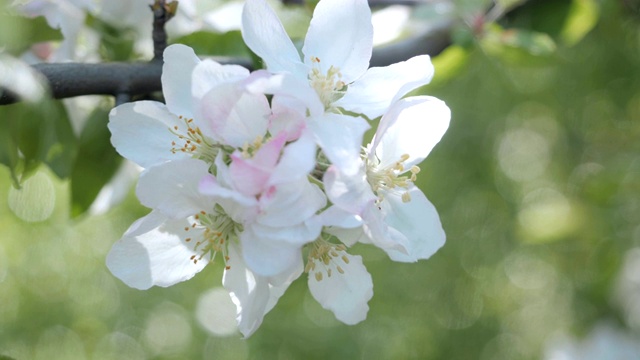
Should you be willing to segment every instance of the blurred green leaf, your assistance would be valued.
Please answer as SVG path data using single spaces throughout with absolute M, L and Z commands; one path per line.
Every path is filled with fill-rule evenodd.
M 53 171 L 61 178 L 69 176 L 76 152 L 76 140 L 63 105 L 58 101 L 47 99 L 35 104 L 21 103 L 0 107 L 0 131 L 2 135 L 3 144 L 0 148 L 0 162 L 8 166 L 11 171 L 14 184 L 19 188 L 19 183 L 25 179 L 43 162 L 50 166 Z
M 432 59 L 433 64 L 435 68 L 435 75 L 431 84 L 436 86 L 445 82 L 450 79 L 451 79 L 460 74 L 460 73 L 467 63 L 470 52 L 461 46 L 455 45 L 450 46 L 437 56 Z
M 556 44 L 549 35 L 524 29 L 509 29 L 505 30 L 496 24 L 493 24 L 486 27 L 485 34 L 481 40 L 481 47 L 488 53 L 493 56 L 512 63 L 527 63 L 536 62 L 534 58 L 544 58 L 553 55 L 556 49 Z
M 99 34 L 100 34 L 100 56 L 106 61 L 126 61 L 132 59 L 134 44 L 136 40 L 136 33 L 130 29 L 124 29 L 115 27 L 104 21 L 89 14 L 88 14 L 85 23 Z
M 172 43 L 180 43 L 192 47 L 196 54 L 203 55 L 231 56 L 244 57 L 249 57 L 250 53 L 243 41 L 242 36 L 240 31 L 232 31 L 222 34 L 205 31 L 199 31 L 173 40 Z
M 580 41 L 588 33 L 592 30 L 597 23 L 599 18 L 599 9 L 597 3 L 593 0 L 573 0 L 564 26 L 561 31 L 560 36 L 563 42 L 570 46 L 574 45 Z
M 83 129 L 79 142 L 79 153 L 71 175 L 71 217 L 76 217 L 84 213 L 93 202 L 104 185 L 112 178 L 121 162 L 121 158 L 110 143 L 110 133 L 107 127 L 109 110 L 98 108 L 89 117 Z
M 508 9 L 507 10 L 523 2 L 522 0 L 496 0 L 496 3 L 504 9 Z
M 36 43 L 48 41 L 58 41 L 64 39 L 59 29 L 52 29 L 47 23 L 45 17 L 29 18 L 12 15 L 8 13 L 0 13 L 0 42 L 2 48 L 6 51 L 15 55 L 22 53 L 32 45 Z

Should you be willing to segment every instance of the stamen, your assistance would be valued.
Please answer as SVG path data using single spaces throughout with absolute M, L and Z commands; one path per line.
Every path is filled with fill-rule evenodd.
M 305 267 L 305 272 L 309 273 L 313 272 L 317 281 L 321 281 L 324 277 L 324 272 L 329 279 L 334 274 L 333 269 L 335 269 L 340 274 L 344 274 L 345 272 L 338 262 L 338 259 L 342 260 L 346 265 L 350 262 L 345 252 L 346 248 L 343 244 L 333 244 L 321 237 L 311 244 L 310 243 L 311 248 L 308 255 L 307 263 Z
M 320 69 L 316 67 L 312 68 L 308 76 L 311 85 L 316 91 L 325 107 L 325 110 L 332 111 L 337 111 L 332 104 L 343 96 L 344 96 L 346 86 L 345 82 L 341 80 L 342 76 L 340 69 L 331 65 L 325 74 L 321 73 Z M 319 64 L 321 60 L 317 57 L 311 56 L 311 62 L 314 64 Z
M 405 172 L 405 162 L 410 158 L 410 154 L 403 154 L 398 161 L 384 167 L 380 167 L 380 160 L 374 156 L 367 156 L 366 151 L 363 156 L 366 166 L 366 172 L 367 178 L 372 190 L 378 197 L 376 205 L 381 211 L 382 207 L 380 205 L 384 198 L 382 190 L 389 192 L 396 192 L 405 203 L 412 200 L 408 191 L 413 184 L 417 179 L 417 175 L 420 171 L 420 167 L 413 165 L 409 170 L 409 175 L 401 175 Z M 401 193 L 395 188 L 403 188 L 405 191 Z

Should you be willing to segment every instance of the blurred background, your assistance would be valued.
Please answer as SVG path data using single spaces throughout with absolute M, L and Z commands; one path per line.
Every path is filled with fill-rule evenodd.
M 367 320 L 355 326 L 344 326 L 310 296 L 304 276 L 293 284 L 251 339 L 243 340 L 235 328 L 235 310 L 221 284 L 222 266 L 210 266 L 192 280 L 174 286 L 140 291 L 126 287 L 105 268 L 105 254 L 133 221 L 149 212 L 137 202 L 133 189 L 138 170 L 122 162 L 109 145 L 106 115 L 114 100 L 90 97 L 0 107 L 0 246 L 0 359 L 540 359 L 640 359 L 640 2 L 633 0 L 562 0 L 506 1 L 442 0 L 408 6 L 376 7 L 376 41 L 382 48 L 445 26 L 454 43 L 433 58 L 437 71 L 433 82 L 417 92 L 442 98 L 453 113 L 449 131 L 422 166 L 418 184 L 440 212 L 448 243 L 430 259 L 413 264 L 394 263 L 372 246 L 356 245 L 351 253 L 361 254 L 375 284 Z M 150 20 L 138 31 L 139 17 L 128 23 L 122 16 L 109 17 L 106 5 L 83 12 L 76 42 L 62 41 L 61 30 L 52 30 L 42 17 L 20 17 L 15 7 L 4 1 L 0 23 L 0 44 L 6 55 L 29 62 L 57 59 L 83 61 L 148 59 Z M 242 3 L 181 1 L 174 28 L 169 28 L 170 41 L 190 44 L 201 55 L 248 56 L 233 20 Z M 313 4 L 281 6 L 277 9 L 291 36 L 302 39 L 308 25 Z M 54 41 L 33 47 L 33 42 Z

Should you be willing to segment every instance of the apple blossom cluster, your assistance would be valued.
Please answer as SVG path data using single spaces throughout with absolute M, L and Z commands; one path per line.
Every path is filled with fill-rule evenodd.
M 142 204 L 153 210 L 146 216 L 136 221 L 113 247 L 106 260 L 110 271 L 132 288 L 145 289 L 155 286 L 169 286 L 191 278 L 211 262 L 225 267 L 222 282 L 236 306 L 238 327 L 244 336 L 251 336 L 291 283 L 305 273 L 311 295 L 346 325 L 365 320 L 374 286 L 361 258 L 348 251 L 357 242 L 378 246 L 394 261 L 409 262 L 430 258 L 445 242 L 445 236 L 436 210 L 414 183 L 420 171 L 418 166 L 445 133 L 451 116 L 447 105 L 432 96 L 404 96 L 430 81 L 434 71 L 428 56 L 419 56 L 390 66 L 368 69 L 372 48 L 371 13 L 366 0 L 321 0 L 316 8 L 300 55 L 266 0 L 247 0 L 243 8 L 242 33 L 246 44 L 265 62 L 266 70 L 250 71 L 235 65 L 222 65 L 210 60 L 200 60 L 190 47 L 172 45 L 165 50 L 162 83 L 166 103 L 143 101 L 124 104 L 112 110 L 109 125 L 113 144 L 120 154 L 143 167 L 136 193 Z M 363 136 L 377 117 L 380 121 L 371 143 L 363 147 Z

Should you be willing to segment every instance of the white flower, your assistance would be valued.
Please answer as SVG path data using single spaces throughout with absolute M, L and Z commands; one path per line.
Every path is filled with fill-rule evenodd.
M 138 196 L 143 204 L 154 209 L 151 213 L 135 222 L 119 241 L 115 243 L 107 257 L 107 266 L 111 272 L 129 286 L 139 289 L 147 289 L 153 286 L 167 287 L 192 278 L 209 263 L 216 260 L 223 262 L 225 266 L 223 285 L 230 293 L 237 307 L 239 329 L 247 337 L 257 329 L 266 313 L 270 311 L 292 281 L 302 273 L 302 259 L 291 263 L 289 268 L 275 276 L 260 276 L 248 269 L 241 254 L 238 233 L 242 231 L 242 226 L 234 221 L 213 199 L 198 192 L 199 179 L 208 174 L 209 165 L 202 161 L 194 159 L 182 159 L 161 164 L 147 169 L 142 173 L 137 189 Z
M 440 139 L 448 127 L 451 112 L 442 101 L 431 97 L 421 96 L 398 100 L 382 118 L 373 141 L 366 150 L 358 172 L 354 175 L 344 174 L 335 167 L 330 167 L 324 175 L 324 182 L 327 195 L 337 209 L 325 216 L 326 225 L 335 225 L 339 228 L 356 228 L 356 231 L 346 232 L 338 230 L 335 234 L 344 242 L 349 245 L 357 241 L 370 242 L 386 251 L 394 261 L 410 262 L 428 258 L 444 244 L 445 238 L 437 212 L 421 191 L 413 184 L 420 169 L 416 166 L 425 158 Z M 335 219 L 341 212 L 353 215 L 361 222 L 365 237 L 357 230 L 357 222 L 347 226 L 338 224 Z
M 244 8 L 242 33 L 246 43 L 265 63 L 270 72 L 277 73 L 262 90 L 282 96 L 291 96 L 303 101 L 308 109 L 310 117 L 308 124 L 318 143 L 332 163 L 351 174 L 357 170 L 357 161 L 363 133 L 368 127 L 363 119 L 342 115 L 342 110 L 362 114 L 371 119 L 378 117 L 395 101 L 414 89 L 429 82 L 433 74 L 433 68 L 427 55 L 419 56 L 404 62 L 385 67 L 367 69 L 372 52 L 373 32 L 370 9 L 366 0 L 322 0 L 317 4 L 302 50 L 302 60 L 274 12 L 264 0 L 248 0 Z
M 200 61 L 191 48 L 181 45 L 172 45 L 165 50 L 163 72 L 161 79 L 166 105 L 156 101 L 140 101 L 121 105 L 111 111 L 108 126 L 112 134 L 111 142 L 120 154 L 145 168 L 165 162 L 188 158 L 198 158 L 212 163 L 220 148 L 227 145 L 236 148 L 265 134 L 271 112 L 265 96 L 244 92 L 241 81 L 249 76 L 249 71 L 237 65 L 222 65 L 210 60 Z
M 216 200 L 235 221 L 242 225 L 243 230 L 239 234 L 245 261 L 254 272 L 264 276 L 275 276 L 290 268 L 296 263 L 302 261 L 302 246 L 316 239 L 320 234 L 321 226 L 315 219 L 315 213 L 326 205 L 326 196 L 316 185 L 310 183 L 306 176 L 315 163 L 306 160 L 313 157 L 303 156 L 304 161 L 299 161 L 300 153 L 307 152 L 313 153 L 315 149 L 312 141 L 302 138 L 284 148 L 280 157 L 284 139 L 283 134 L 262 145 L 251 157 L 245 158 L 240 154 L 234 153 L 229 168 L 224 164 L 220 155 L 216 160 L 216 176 L 210 175 L 201 181 L 200 191 Z M 311 166 L 304 165 L 305 160 Z
M 325 308 L 333 312 L 337 319 L 349 325 L 353 325 L 365 320 L 369 308 L 367 304 L 373 295 L 373 285 L 371 277 L 364 265 L 360 256 L 355 256 L 347 254 L 345 245 L 335 245 L 321 238 L 310 245 L 308 260 L 305 271 L 309 273 L 308 280 L 308 287 L 313 297 Z

